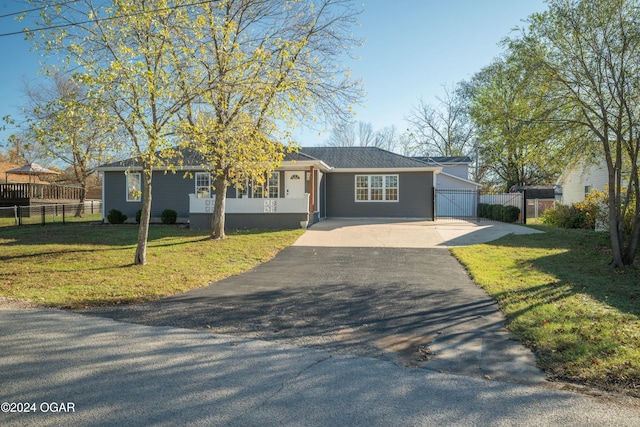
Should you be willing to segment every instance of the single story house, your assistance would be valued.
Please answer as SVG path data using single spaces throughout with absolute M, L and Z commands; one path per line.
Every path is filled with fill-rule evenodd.
M 435 175 L 441 172 L 442 167 L 373 147 L 307 147 L 286 155 L 282 163 L 266 180 L 264 186 L 249 182 L 241 186 L 230 186 L 227 191 L 225 222 L 226 228 L 295 228 L 308 225 L 328 217 L 379 217 L 435 219 L 434 196 Z M 215 199 L 212 189 L 213 180 L 201 156 L 191 150 L 182 150 L 182 155 L 172 168 L 162 167 L 153 171 L 152 218 L 157 220 L 165 209 L 176 210 L 180 222 L 189 222 L 191 228 L 209 228 Z M 102 165 L 97 170 L 103 174 L 102 186 L 103 218 L 112 209 L 117 209 L 132 219 L 141 207 L 141 179 L 140 166 L 134 158 Z
M 577 161 L 567 167 L 559 178 L 556 183 L 556 200 L 565 205 L 569 205 L 583 201 L 588 193 L 592 190 L 596 190 L 605 191 L 608 183 L 608 172 L 605 158 L 602 158 L 597 161 L 591 162 L 584 160 Z
M 435 190 L 436 188 L 436 215 L 439 217 L 453 217 L 472 218 L 477 216 L 477 211 L 479 192 L 481 185 L 469 179 L 469 168 L 473 161 L 469 156 L 435 157 L 427 156 L 429 157 L 412 157 L 415 159 L 424 162 L 429 165 L 442 167 L 442 172 L 436 175 Z

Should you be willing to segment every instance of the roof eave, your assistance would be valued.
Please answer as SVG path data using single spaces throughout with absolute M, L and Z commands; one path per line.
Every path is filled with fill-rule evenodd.
M 432 172 L 435 174 L 442 173 L 442 167 L 406 167 L 394 168 L 374 167 L 371 168 L 335 168 L 331 169 L 331 172 L 340 173 L 371 173 L 375 172 L 388 173 L 411 172 Z

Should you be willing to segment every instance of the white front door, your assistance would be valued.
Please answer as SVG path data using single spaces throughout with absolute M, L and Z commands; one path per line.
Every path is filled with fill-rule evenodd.
M 285 198 L 300 198 L 304 197 L 305 193 L 305 171 L 285 171 Z

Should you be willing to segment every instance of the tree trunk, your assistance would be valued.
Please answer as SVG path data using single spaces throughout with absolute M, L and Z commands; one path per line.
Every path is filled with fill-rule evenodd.
M 226 199 L 227 181 L 225 176 L 216 176 L 215 189 L 216 194 L 214 207 L 214 211 L 212 217 L 212 239 L 223 239 L 226 237 L 224 232 L 225 224 L 225 211 Z
M 75 217 L 82 217 L 84 213 L 84 208 L 86 197 L 87 188 L 86 181 L 82 181 L 84 182 L 81 182 L 81 188 L 82 186 L 80 201 L 78 205 L 76 210 Z
M 151 190 L 152 192 L 152 172 L 142 172 L 142 209 L 138 233 L 138 238 L 134 264 L 137 265 L 146 265 L 147 261 L 146 258 L 146 250 L 150 220 L 150 216 L 152 197 Z

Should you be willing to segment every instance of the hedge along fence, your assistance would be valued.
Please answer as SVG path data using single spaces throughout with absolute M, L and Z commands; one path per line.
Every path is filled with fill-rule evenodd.
M 505 206 L 497 204 L 492 204 L 480 203 L 478 207 L 478 216 L 482 218 L 492 219 L 493 220 L 510 223 L 514 223 L 518 221 L 520 213 L 520 208 L 513 206 Z

